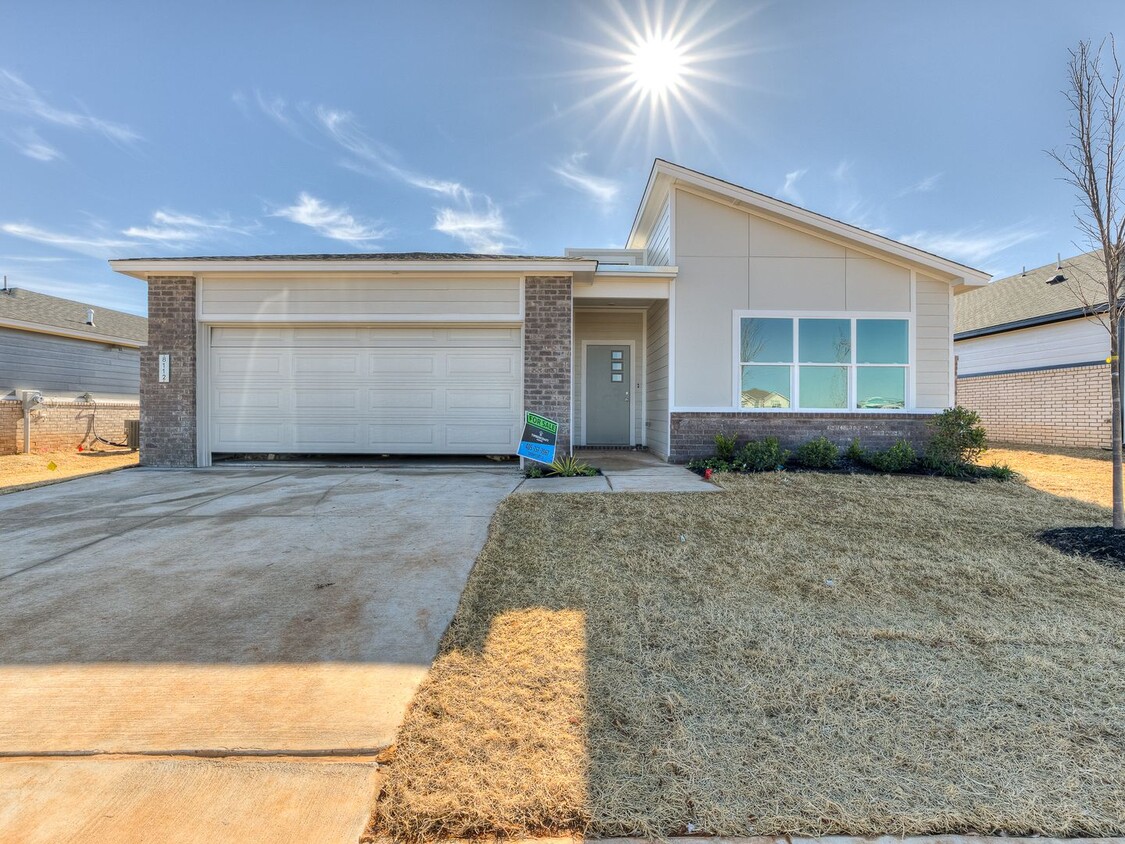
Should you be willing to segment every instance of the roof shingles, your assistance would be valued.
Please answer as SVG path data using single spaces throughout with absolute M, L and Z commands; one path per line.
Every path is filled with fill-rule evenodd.
M 91 339 L 101 339 L 107 336 L 143 343 L 147 341 L 147 318 L 92 305 L 59 298 L 19 288 L 12 288 L 5 292 L 0 292 L 0 321 L 10 320 L 90 335 Z M 87 309 L 94 309 L 94 327 L 86 325 Z

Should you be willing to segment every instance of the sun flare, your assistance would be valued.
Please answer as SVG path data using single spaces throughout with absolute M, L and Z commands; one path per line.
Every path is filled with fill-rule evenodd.
M 635 43 L 627 63 L 628 78 L 638 93 L 652 97 L 662 97 L 677 90 L 683 83 L 686 66 L 685 51 L 674 38 L 666 37 L 651 37 Z

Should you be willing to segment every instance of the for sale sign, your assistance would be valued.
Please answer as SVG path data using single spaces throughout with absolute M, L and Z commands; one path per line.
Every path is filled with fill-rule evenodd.
M 525 415 L 525 426 L 517 453 L 521 456 L 540 463 L 551 464 L 555 461 L 556 439 L 558 428 L 558 423 L 549 419 L 527 411 Z

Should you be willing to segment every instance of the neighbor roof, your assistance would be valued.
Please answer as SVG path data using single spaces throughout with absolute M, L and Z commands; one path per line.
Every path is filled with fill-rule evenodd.
M 5 292 L 0 292 L 0 326 L 44 333 L 54 333 L 100 342 L 120 340 L 133 347 L 147 342 L 147 318 L 84 303 L 60 298 L 20 288 L 12 288 Z M 87 309 L 94 309 L 94 326 L 86 325 Z
M 1047 282 L 1061 272 L 1056 262 L 993 282 L 987 286 L 969 291 L 955 298 L 955 340 L 1005 331 L 1082 316 L 1085 310 L 1075 291 L 1079 290 L 1090 304 L 1105 306 L 1105 293 L 1096 279 L 1104 277 L 1104 267 L 1097 252 L 1090 252 L 1061 261 L 1061 271 L 1067 282 L 1051 284 Z

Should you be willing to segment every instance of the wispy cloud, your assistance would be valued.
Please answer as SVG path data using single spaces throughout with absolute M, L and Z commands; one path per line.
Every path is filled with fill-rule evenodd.
M 474 252 L 487 253 L 503 253 L 513 246 L 516 241 L 509 230 L 501 212 L 494 204 L 488 201 L 484 210 L 440 208 L 433 229 L 462 241 Z
M 347 169 L 374 179 L 391 179 L 407 186 L 444 199 L 449 204 L 436 208 L 433 228 L 462 242 L 475 251 L 501 252 L 519 244 L 506 225 L 501 207 L 487 194 L 473 191 L 458 180 L 435 177 L 418 171 L 404 164 L 394 150 L 367 134 L 351 112 L 324 105 L 301 104 L 293 106 L 280 96 L 267 96 L 255 91 L 253 103 L 262 114 L 295 136 L 308 142 L 303 127 L 311 127 L 346 154 L 338 163 Z M 244 109 L 248 107 L 248 97 L 236 92 L 235 101 Z M 362 222 L 358 228 L 383 231 Z M 293 208 L 302 207 L 299 201 Z
M 973 229 L 944 232 L 921 230 L 902 235 L 899 240 L 930 252 L 972 264 L 980 264 L 988 261 L 1006 250 L 1041 236 L 1042 232 L 1028 227 L 1015 226 L 996 230 Z
M 614 205 L 620 193 L 621 184 L 613 179 L 592 174 L 583 166 L 588 153 L 578 151 L 550 169 L 568 186 L 586 194 L 606 209 Z
M 53 231 L 22 223 L 2 223 L 0 227 L 0 231 L 15 237 L 97 257 L 104 257 L 110 252 L 137 246 L 136 242 L 110 234 L 75 234 Z
M 377 223 L 365 221 L 352 215 L 346 207 L 330 205 L 315 197 L 302 192 L 294 204 L 277 210 L 272 216 L 280 217 L 311 228 L 324 237 L 349 243 L 356 246 L 366 246 L 385 238 L 389 232 Z
M 782 196 L 791 202 L 798 204 L 802 204 L 804 200 L 796 185 L 804 175 L 808 172 L 807 168 L 802 168 L 786 173 L 784 183 L 779 192 Z
M 8 138 L 9 142 L 22 154 L 37 161 L 48 162 L 59 159 L 64 157 L 61 152 L 42 139 L 32 127 L 26 127 L 13 133 Z
M 227 215 L 209 218 L 167 210 L 159 210 L 153 213 L 150 224 L 142 226 L 133 226 L 126 228 L 122 232 L 126 237 L 172 245 L 192 243 L 232 235 L 246 235 L 251 233 L 256 227 L 235 225 Z
M 935 189 L 943 174 L 941 173 L 936 173 L 925 177 L 904 189 L 897 195 L 901 197 L 916 193 L 928 193 Z
M 69 110 L 52 105 L 32 87 L 15 74 L 5 69 L 0 69 L 0 110 L 43 122 L 77 130 L 92 132 L 118 143 L 130 144 L 142 139 L 138 133 L 126 125 L 97 117 L 89 113 Z

